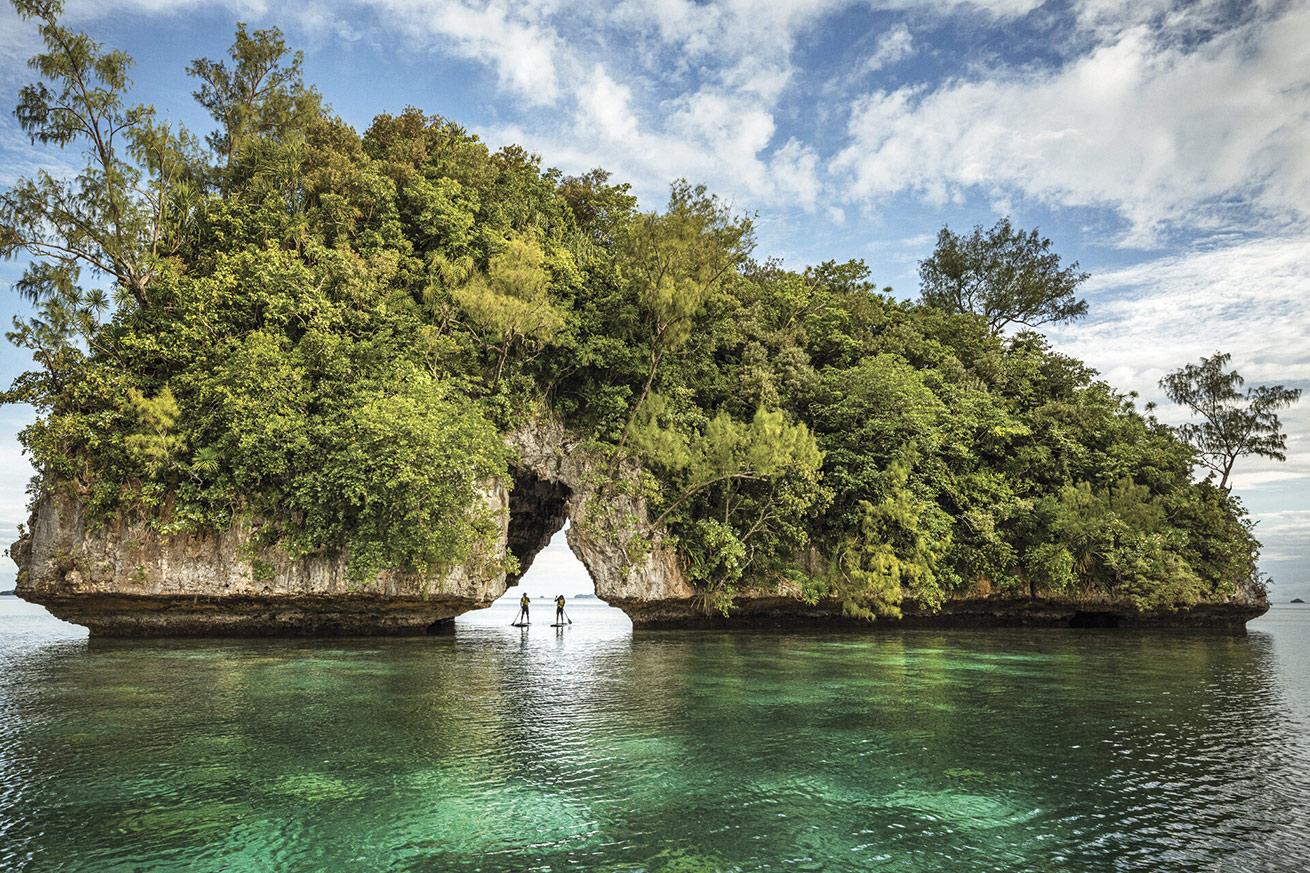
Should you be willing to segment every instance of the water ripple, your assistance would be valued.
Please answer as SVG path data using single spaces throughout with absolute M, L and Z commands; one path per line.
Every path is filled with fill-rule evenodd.
M 571 607 L 577 625 L 560 632 L 462 624 L 453 637 L 388 641 L 86 642 L 77 630 L 5 603 L 0 617 L 0 869 L 22 871 L 443 870 L 893 870 L 1305 870 L 1310 862 L 1310 612 L 1275 611 L 1245 639 L 1071 633 L 667 634 L 634 637 L 626 623 L 594 606 Z

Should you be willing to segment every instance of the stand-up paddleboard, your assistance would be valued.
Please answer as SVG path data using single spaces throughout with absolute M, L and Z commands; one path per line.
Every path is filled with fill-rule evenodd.
M 528 627 L 530 623 L 522 623 L 516 622 L 511 624 L 511 626 L 516 627 L 522 628 L 524 627 Z
M 568 626 L 565 624 L 567 623 L 552 623 L 550 626 L 555 628 Z

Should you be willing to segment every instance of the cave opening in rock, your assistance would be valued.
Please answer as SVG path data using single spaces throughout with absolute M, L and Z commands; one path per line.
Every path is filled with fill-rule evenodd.
M 527 470 L 514 470 L 509 503 L 508 548 L 518 561 L 518 571 L 507 578 L 507 585 L 514 588 L 531 567 L 537 556 L 564 527 L 567 520 L 567 506 L 570 490 L 562 483 L 548 481 Z
M 459 615 L 458 622 L 470 624 L 505 625 L 517 610 L 521 596 L 526 593 L 531 600 L 531 618 L 534 626 L 548 627 L 554 620 L 554 598 L 561 593 L 566 598 L 568 612 L 576 624 L 632 627 L 624 612 L 609 606 L 596 595 L 594 581 L 583 564 L 569 547 L 567 540 L 571 491 L 564 483 L 545 479 L 528 470 L 517 468 L 512 470 L 513 486 L 510 492 L 507 549 L 517 558 L 518 570 L 506 577 L 507 590 L 489 608 Z

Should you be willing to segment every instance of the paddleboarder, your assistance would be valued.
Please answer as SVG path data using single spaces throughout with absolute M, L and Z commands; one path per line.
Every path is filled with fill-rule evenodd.
M 556 611 L 556 624 L 560 625 L 564 624 L 566 618 L 564 613 L 565 601 L 565 597 L 561 594 L 555 599 Z
M 520 607 L 520 611 L 515 620 L 515 624 L 521 624 L 525 625 L 530 623 L 529 615 L 530 599 L 526 592 L 521 597 L 519 603 Z

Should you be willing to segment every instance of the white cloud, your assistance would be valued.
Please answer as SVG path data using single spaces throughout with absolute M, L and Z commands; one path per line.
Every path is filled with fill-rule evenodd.
M 203 7 L 225 8 L 243 19 L 264 16 L 269 10 L 269 4 L 263 0 L 71 0 L 65 6 L 65 19 L 74 23 L 100 18 L 110 14 L 134 14 L 155 15 L 178 14 Z
M 597 26 L 611 25 L 639 39 L 643 34 L 659 43 L 660 52 L 646 52 L 654 66 L 694 71 L 697 76 L 711 76 L 718 84 L 738 91 L 754 93 L 768 101 L 776 98 L 792 77 L 791 54 L 800 39 L 817 28 L 825 18 L 848 8 L 901 12 L 923 18 L 939 19 L 961 12 L 981 12 L 996 18 L 1020 17 L 1042 4 L 1043 0 L 774 0 L 764 3 L 747 0 L 719 0 L 705 3 L 692 0 L 623 0 L 610 15 L 597 15 Z M 882 67 L 908 56 L 913 44 L 905 25 L 896 25 L 882 37 L 873 55 Z M 678 55 L 670 60 L 669 50 Z
M 42 170 L 58 179 L 72 178 L 83 168 L 77 162 L 82 156 L 70 150 L 61 150 L 54 147 L 32 143 L 15 118 L 0 115 L 0 186 L 7 188 L 13 185 L 21 178 L 35 178 Z
M 934 89 L 918 86 L 871 93 L 856 102 L 849 128 L 850 145 L 837 156 L 832 168 L 849 177 L 857 195 L 869 199 L 909 189 L 939 204 L 968 189 L 1016 191 L 1052 204 L 1067 206 L 1106 206 L 1117 210 L 1131 225 L 1129 242 L 1146 243 L 1166 223 L 1184 221 L 1193 226 L 1220 226 L 1235 200 L 1250 206 L 1271 222 L 1303 221 L 1310 211 L 1310 9 L 1300 4 L 1278 17 L 1237 27 L 1198 46 L 1174 47 L 1147 26 L 1134 27 L 1054 72 L 1003 72 L 991 78 L 950 81 Z
M 797 206 L 808 212 L 815 210 L 823 190 L 818 153 L 794 138 L 777 147 L 771 146 L 776 130 L 773 114 L 745 96 L 710 88 L 671 100 L 647 125 L 630 105 L 628 89 L 613 82 L 603 70 L 597 69 L 589 80 L 592 90 L 579 96 L 578 112 L 567 130 L 546 131 L 512 124 L 482 132 L 490 142 L 517 142 L 550 157 L 550 163 L 572 173 L 602 165 L 633 185 L 647 207 L 661 203 L 671 180 L 713 181 L 715 192 L 753 207 L 768 205 Z
M 1043 5 L 1046 0 L 871 0 L 866 5 L 878 9 L 903 11 L 935 16 L 942 16 L 967 11 L 982 12 L 997 18 L 1009 18 L 1020 17 Z
M 26 61 L 40 49 L 40 43 L 35 27 L 21 20 L 11 5 L 7 3 L 0 7 L 0 85 L 8 92 L 25 83 L 31 78 L 31 73 L 26 66 Z
M 11 407 L 0 412 L 0 573 L 14 572 L 16 567 L 7 555 L 7 549 L 17 537 L 17 526 L 28 521 L 26 487 L 34 472 L 17 441 L 17 433 L 32 421 L 34 416 L 29 407 Z
M 1090 304 L 1090 319 L 1050 330 L 1049 335 L 1058 349 L 1094 365 L 1117 389 L 1138 391 L 1145 400 L 1166 401 L 1157 383 L 1167 372 L 1219 350 L 1233 354 L 1232 365 L 1252 384 L 1278 383 L 1310 387 L 1310 298 L 1306 277 L 1310 275 L 1310 235 L 1248 241 L 1161 259 L 1097 275 L 1085 287 Z M 1239 491 L 1310 478 L 1310 395 L 1280 416 L 1289 438 L 1286 464 L 1254 458 L 1241 461 L 1234 482 Z M 1159 409 L 1161 419 L 1175 424 L 1185 420 L 1185 411 L 1166 404 Z
M 776 195 L 789 199 L 807 212 L 814 212 L 822 192 L 822 184 L 819 177 L 819 158 L 815 150 L 791 138 L 786 144 L 774 151 L 768 162 L 769 177 Z
M 613 19 L 619 27 L 638 31 L 650 29 L 664 45 L 698 59 L 707 58 L 717 67 L 751 57 L 766 59 L 770 50 L 775 55 L 788 53 L 801 31 L 812 26 L 823 16 L 850 4 L 855 0 L 780 0 L 768 3 L 753 3 L 742 0 L 702 3 L 685 0 L 627 0 L 616 6 Z
M 878 40 L 872 53 L 865 64 L 865 71 L 872 72 L 896 64 L 912 55 L 914 51 L 913 38 L 908 28 L 901 24 L 884 33 Z
M 514 93 L 530 105 L 551 105 L 562 95 L 557 65 L 566 54 L 560 36 L 549 21 L 553 6 L 529 2 L 499 2 L 479 3 L 462 0 L 375 0 L 370 5 L 378 14 L 380 23 L 387 28 L 398 27 L 414 40 L 435 39 L 461 56 L 487 64 L 495 70 L 500 86 Z
M 638 136 L 638 122 L 631 108 L 631 92 L 629 88 L 614 82 L 601 64 L 595 64 L 591 75 L 580 90 L 578 96 L 579 107 L 583 122 L 590 122 L 596 132 L 607 139 L 618 141 L 634 141 Z
M 578 94 L 585 119 L 610 141 L 587 164 L 604 164 L 635 180 L 639 191 L 664 190 L 671 178 L 686 177 L 710 183 L 727 196 L 747 198 L 751 206 L 783 205 L 814 212 L 827 187 L 824 161 L 815 147 L 794 136 L 776 144 L 778 101 L 794 79 L 793 54 L 798 43 L 835 12 L 855 6 L 939 16 L 961 9 L 980 10 L 994 16 L 1022 15 L 1039 5 L 1041 0 L 961 0 L 947 3 L 906 0 L 785 0 L 763 4 L 739 0 L 700 3 L 689 0 L 629 0 L 593 16 L 595 28 L 614 28 L 644 68 L 643 80 L 655 91 L 657 85 L 674 93 L 645 108 L 646 125 L 637 125 L 630 90 L 616 91 L 611 80 L 594 80 Z M 912 37 L 904 25 L 896 25 L 882 36 L 870 61 L 881 66 L 901 61 L 913 51 Z M 561 132 L 537 141 L 568 146 Z M 623 137 L 610 136 L 616 118 L 623 118 Z M 845 214 L 834 204 L 829 214 Z
M 1262 516 L 1261 529 L 1273 531 L 1283 535 L 1302 537 L 1310 544 L 1310 510 L 1287 510 L 1267 513 Z
M 1278 562 L 1297 563 L 1310 561 L 1310 510 L 1280 510 L 1258 514 L 1255 535 L 1262 545 L 1262 560 L 1268 562 Z
M 1194 0 L 1180 5 L 1176 0 L 1077 0 L 1072 7 L 1076 23 L 1080 30 L 1098 35 L 1103 38 L 1142 25 L 1150 24 L 1178 39 L 1189 38 L 1223 26 L 1224 21 L 1231 19 L 1234 9 L 1230 0 Z M 1278 0 L 1246 0 L 1245 8 L 1249 12 L 1267 12 L 1279 6 Z

